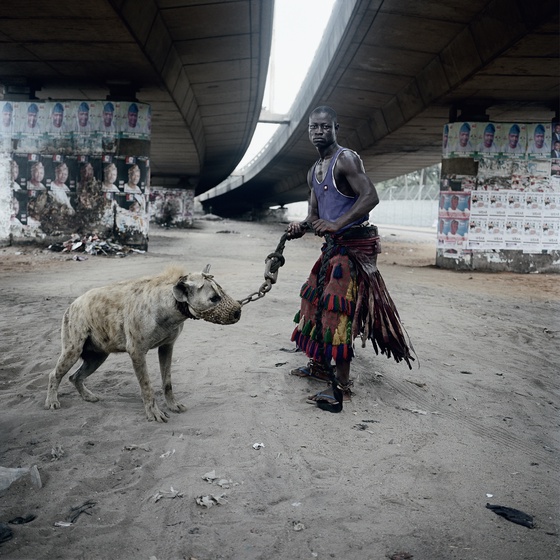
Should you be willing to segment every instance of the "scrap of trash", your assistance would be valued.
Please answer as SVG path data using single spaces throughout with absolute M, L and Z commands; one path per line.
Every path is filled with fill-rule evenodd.
M 113 256 L 124 257 L 131 253 L 145 253 L 145 251 L 126 246 L 115 242 L 111 239 L 101 239 L 98 235 L 94 234 L 83 236 L 75 234 L 69 239 L 60 243 L 54 243 L 48 246 L 48 249 L 54 252 L 85 253 L 93 256 L 98 255 Z

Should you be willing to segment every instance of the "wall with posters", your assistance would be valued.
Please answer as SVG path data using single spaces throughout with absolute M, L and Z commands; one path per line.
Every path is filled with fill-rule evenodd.
M 148 230 L 148 202 L 150 177 L 149 158 L 151 126 L 151 110 L 149 105 L 133 102 L 101 101 L 4 101 L 0 104 L 0 240 L 48 239 L 75 233 L 85 235 L 93 233 L 135 246 L 147 246 Z
M 560 271 L 560 122 L 524 123 L 458 122 L 445 125 L 443 133 L 441 186 L 438 214 L 437 265 L 446 268 L 489 270 L 505 270 L 517 272 Z

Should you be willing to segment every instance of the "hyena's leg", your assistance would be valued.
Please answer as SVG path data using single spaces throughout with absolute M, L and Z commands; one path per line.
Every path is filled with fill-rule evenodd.
M 162 383 L 166 403 L 169 409 L 174 412 L 183 412 L 187 410 L 186 406 L 176 401 L 173 393 L 171 379 L 171 367 L 173 351 L 173 343 L 158 347 L 158 353 Z
M 85 401 L 91 402 L 95 402 L 100 399 L 84 385 L 84 380 L 90 375 L 95 372 L 108 357 L 107 353 L 87 347 L 87 343 L 81 355 L 83 362 L 79 369 L 73 374 L 69 378 Z
M 156 404 L 152 387 L 149 378 L 146 361 L 145 352 L 137 349 L 130 345 L 127 349 L 132 361 L 134 370 L 140 385 L 141 393 L 145 408 L 147 419 L 150 421 L 167 422 L 168 415 L 160 410 Z

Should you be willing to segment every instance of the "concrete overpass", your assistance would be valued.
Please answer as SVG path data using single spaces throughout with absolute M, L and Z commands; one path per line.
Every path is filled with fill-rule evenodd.
M 84 3 L 73 0 L 23 0 L 19 2 L 7 1 L 0 3 L 0 81 L 4 99 L 136 100 L 151 104 L 153 112 L 152 121 L 151 168 L 153 184 L 190 187 L 201 193 L 225 179 L 241 160 L 250 142 L 260 114 L 270 53 L 274 0 L 243 0 L 237 1 L 199 0 L 90 0 Z
M 530 3 L 525 0 L 339 0 L 314 65 L 287 123 L 259 159 L 239 176 L 228 179 L 247 149 L 260 115 L 271 43 L 273 0 L 95 0 L 85 3 L 68 0 L 27 0 L 0 4 L 0 78 L 4 99 L 136 99 L 153 105 L 151 157 L 152 184 L 193 188 L 214 211 L 225 215 L 306 199 L 305 173 L 316 154 L 307 139 L 306 121 L 309 110 L 317 104 L 331 104 L 339 113 L 341 142 L 359 151 L 375 182 L 440 161 L 441 126 L 457 116 L 474 119 L 483 114 L 496 121 L 552 119 L 558 110 L 558 48 L 559 10 L 557 0 Z
M 502 121 L 550 121 L 558 117 L 560 76 L 559 67 L 559 6 L 557 0 L 529 3 L 524 0 L 446 0 L 417 2 L 404 0 L 345 0 L 336 4 L 334 14 L 307 79 L 288 119 L 262 153 L 248 166 L 216 188 L 199 197 L 204 206 L 221 215 L 231 215 L 307 199 L 306 173 L 317 154 L 307 138 L 307 116 L 312 108 L 321 104 L 331 105 L 339 113 L 339 143 L 358 150 L 374 183 L 440 162 L 443 124 L 457 119 Z

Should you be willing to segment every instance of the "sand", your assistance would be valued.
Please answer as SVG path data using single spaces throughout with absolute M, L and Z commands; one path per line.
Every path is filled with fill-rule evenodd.
M 0 523 L 31 514 L 37 517 L 29 523 L 10 526 L 14 537 L 0 545 L 0 556 L 11 559 L 280 560 L 320 559 L 369 560 L 412 558 L 419 560 L 540 560 L 560 557 L 558 533 L 559 481 L 559 390 L 560 280 L 559 276 L 458 272 L 435 269 L 435 235 L 381 227 L 384 248 L 378 264 L 411 338 L 421 366 L 410 369 L 358 345 L 352 369 L 356 394 L 340 414 L 330 414 L 305 401 L 307 396 L 324 385 L 289 375 L 291 369 L 307 362 L 290 341 L 299 290 L 319 252 L 320 240 L 310 235 L 286 244 L 286 262 L 269 294 L 245 306 L 239 323 L 227 327 L 189 320 L 175 347 L 173 370 L 174 394 L 189 408 L 184 414 L 171 414 L 166 425 L 146 421 L 139 388 L 127 354 L 114 355 L 89 379 L 88 387 L 102 398 L 98 403 L 84 403 L 66 376 L 60 387 L 61 410 L 44 410 L 47 378 L 59 355 L 61 315 L 72 300 L 91 287 L 160 272 L 168 263 L 181 262 L 194 272 L 210 263 L 216 279 L 237 300 L 257 291 L 262 284 L 265 257 L 275 249 L 286 224 L 198 220 L 193 230 L 152 229 L 149 252 L 123 258 L 92 256 L 85 260 L 32 247 L 0 247 L 0 467 L 38 467 L 43 486 L 38 490 L 27 475 L 0 492 Z M 532 529 L 511 522 L 486 508 L 487 502 L 518 509 L 535 517 Z M 158 404 L 164 408 L 155 350 L 147 355 Z M 68 525 L 72 507 L 86 510 Z

